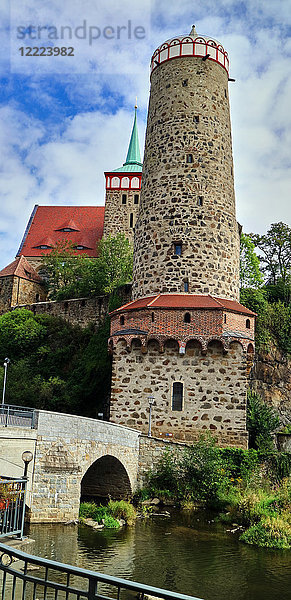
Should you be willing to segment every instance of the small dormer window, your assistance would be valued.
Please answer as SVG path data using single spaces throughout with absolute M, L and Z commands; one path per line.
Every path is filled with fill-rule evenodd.
M 50 249 L 53 247 L 45 244 L 43 244 L 41 245 L 36 246 L 33 248 L 40 249 Z
M 74 246 L 74 249 L 78 250 L 82 250 L 87 249 L 89 248 L 83 245 L 79 244 L 79 245 Z
M 71 232 L 76 231 L 78 230 L 69 227 L 66 227 L 59 229 L 56 231 L 65 232 Z

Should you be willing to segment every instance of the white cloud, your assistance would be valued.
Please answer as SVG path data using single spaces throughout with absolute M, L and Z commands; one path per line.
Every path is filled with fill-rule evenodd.
M 230 87 L 238 219 L 247 231 L 265 231 L 272 221 L 290 221 L 290 176 L 291 112 L 289 107 L 291 94 L 290 40 L 286 36 L 286 27 L 291 21 L 290 0 L 281 0 L 279 4 L 269 0 L 194 0 L 169 1 L 161 0 L 152 3 L 152 29 L 144 44 L 136 44 L 133 56 L 131 48 L 126 45 L 111 47 L 106 57 L 111 75 L 100 76 L 98 64 L 100 56 L 93 57 L 90 74 L 88 71 L 88 57 L 84 45 L 80 47 L 78 71 L 86 68 L 86 73 L 77 77 L 73 63 L 70 74 L 59 75 L 67 98 L 55 96 L 51 76 L 46 71 L 45 62 L 30 62 L 39 69 L 39 75 L 32 75 L 28 81 L 20 75 L 15 76 L 21 85 L 25 86 L 25 98 L 30 97 L 32 108 L 41 106 L 43 111 L 72 115 L 61 122 L 33 117 L 34 112 L 12 100 L 3 105 L 0 114 L 1 119 L 0 144 L 2 158 L 0 230 L 5 234 L 5 247 L 1 249 L 2 267 L 13 259 L 34 204 L 104 204 L 104 171 L 121 166 L 125 159 L 132 124 L 134 97 L 138 95 L 140 140 L 142 147 L 149 87 L 149 61 L 155 47 L 172 36 L 190 31 L 192 23 L 196 24 L 198 32 L 208 34 L 219 40 L 229 52 L 231 63 L 231 74 L 236 80 Z M 14 23 L 23 16 L 23 5 L 29 9 L 37 5 L 40 14 L 33 12 L 28 16 L 49 22 L 57 17 L 59 22 L 71 23 L 85 19 L 93 23 L 99 18 L 112 15 L 122 5 L 115 0 L 102 3 L 92 0 L 59 3 L 54 0 L 12 2 L 15 8 Z M 141 0 L 136 4 L 141 14 L 148 9 L 148 2 Z M 7 12 L 3 11 L 4 2 L 0 11 L 3 24 L 7 24 Z M 80 107 L 77 115 L 75 111 L 78 103 Z M 126 74 L 133 68 L 134 74 Z

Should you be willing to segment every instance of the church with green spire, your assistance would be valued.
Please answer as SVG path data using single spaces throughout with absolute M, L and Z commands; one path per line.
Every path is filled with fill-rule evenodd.
M 14 261 L 0 271 L 0 314 L 4 313 L 19 304 L 18 293 L 15 297 L 14 288 L 19 290 L 21 285 L 25 291 L 25 299 L 22 295 L 21 303 L 32 304 L 46 299 L 45 285 L 41 275 L 43 256 L 49 255 L 58 244 L 69 243 L 76 255 L 85 255 L 95 259 L 98 254 L 97 247 L 102 237 L 114 236 L 119 233 L 123 233 L 133 245 L 134 231 L 139 209 L 142 174 L 142 164 L 139 141 L 137 121 L 137 107 L 135 105 L 134 120 L 125 162 L 121 167 L 105 172 L 105 181 L 106 193 L 105 206 L 74 206 L 62 205 L 54 206 L 50 205 L 46 206 L 35 205 L 33 209 Z M 24 270 L 15 272 L 15 264 L 26 260 L 28 267 Z M 38 279 L 36 285 L 35 278 L 27 274 L 30 268 Z
M 105 173 L 106 195 L 103 234 L 106 238 L 109 234 L 113 236 L 120 232 L 125 234 L 128 239 L 133 243 L 133 236 L 139 208 L 141 184 L 142 172 L 142 165 L 137 124 L 137 107 L 135 106 L 134 120 L 126 159 L 122 166 Z

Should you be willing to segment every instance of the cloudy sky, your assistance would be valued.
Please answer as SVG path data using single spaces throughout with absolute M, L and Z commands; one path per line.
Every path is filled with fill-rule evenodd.
M 229 75 L 237 80 L 230 84 L 230 90 L 237 207 L 237 216 L 245 231 L 265 232 L 272 222 L 283 221 L 290 224 L 291 109 L 291 0 L 122 0 L 0 0 L 1 43 L 0 128 L 0 198 L 0 269 L 13 260 L 34 205 L 63 204 L 104 205 L 104 171 L 119 167 L 124 162 L 131 129 L 136 95 L 138 99 L 140 141 L 143 148 L 149 88 L 149 60 L 155 48 L 170 37 L 189 32 L 194 22 L 198 32 L 218 39 L 229 53 L 231 66 Z M 54 47 L 74 47 L 74 56 L 22 56 L 20 48 L 49 46 Z

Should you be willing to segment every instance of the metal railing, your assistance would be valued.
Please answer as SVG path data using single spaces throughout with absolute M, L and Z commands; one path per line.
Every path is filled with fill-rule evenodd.
M 79 600 L 83 599 L 94 600 L 129 600 L 134 599 L 145 600 L 149 597 L 154 599 L 173 600 L 199 600 L 198 598 L 156 588 L 92 571 L 79 568 L 30 555 L 0 543 L 0 582 L 2 590 L 2 600 Z
M 22 537 L 23 533 L 25 510 L 25 503 L 27 478 L 14 479 L 12 478 L 6 477 L 4 478 L 0 478 L 0 537 L 15 536 Z
M 9 427 L 27 427 L 32 429 L 37 428 L 37 412 L 35 409 L 5 404 L 1 404 L 0 407 L 0 426 Z

